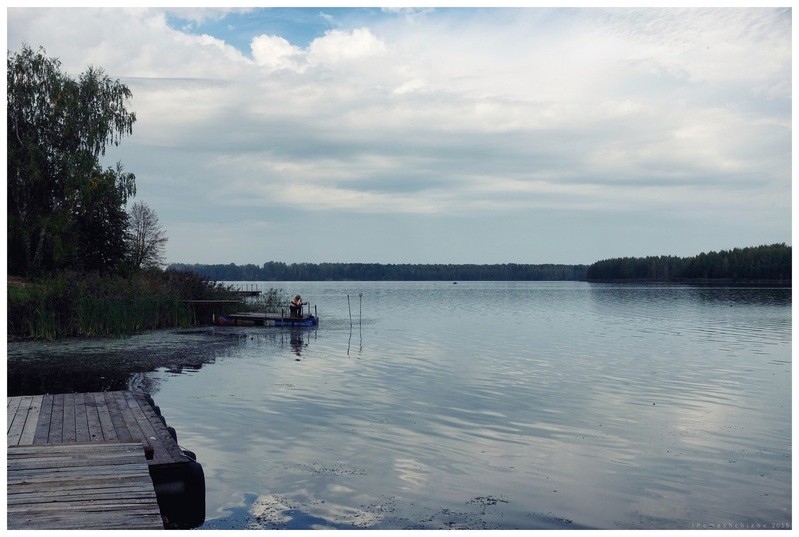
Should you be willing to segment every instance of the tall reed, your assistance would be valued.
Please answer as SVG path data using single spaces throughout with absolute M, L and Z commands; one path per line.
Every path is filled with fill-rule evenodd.
M 193 321 L 192 310 L 182 301 L 192 299 L 228 298 L 229 294 L 220 286 L 192 274 L 173 271 L 148 270 L 126 278 L 93 274 L 63 273 L 29 282 L 9 281 L 8 290 L 7 323 L 9 336 L 50 340 L 70 336 L 122 336 L 135 334 L 152 329 L 190 326 Z

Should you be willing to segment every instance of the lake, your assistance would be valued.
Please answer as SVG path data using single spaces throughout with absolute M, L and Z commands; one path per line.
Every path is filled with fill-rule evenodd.
M 630 529 L 789 528 L 791 521 L 791 289 L 598 284 L 564 282 L 274 282 L 261 285 L 299 293 L 317 307 L 321 323 L 315 328 L 215 327 L 155 332 L 125 339 L 8 344 L 9 392 L 140 388 L 150 392 L 184 447 L 195 452 L 206 473 L 208 529 L 448 529 Z

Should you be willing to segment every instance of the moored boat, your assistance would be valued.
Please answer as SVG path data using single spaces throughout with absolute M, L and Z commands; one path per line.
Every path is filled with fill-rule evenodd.
M 225 315 L 218 318 L 216 324 L 223 326 L 262 326 L 285 327 L 307 327 L 318 326 L 319 320 L 317 315 L 287 316 L 277 313 L 242 312 Z

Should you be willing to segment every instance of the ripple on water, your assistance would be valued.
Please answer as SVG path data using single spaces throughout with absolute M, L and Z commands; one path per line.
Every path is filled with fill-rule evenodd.
M 686 521 L 791 521 L 790 292 L 729 291 L 687 287 L 603 286 L 578 283 L 356 283 L 302 283 L 303 293 L 318 301 L 323 322 L 313 330 L 211 329 L 201 333 L 165 336 L 163 346 L 172 358 L 136 383 L 148 387 L 184 446 L 196 452 L 206 471 L 209 528 L 531 529 L 536 528 L 686 528 Z M 363 323 L 350 328 L 346 297 L 363 293 Z M 135 363 L 132 340 L 113 352 L 118 362 Z M 140 353 L 152 357 L 158 339 L 149 336 Z M 25 373 L 39 361 L 40 346 L 25 361 Z M 8 354 L 10 367 L 21 363 L 19 347 Z M 59 345 L 60 362 L 70 345 Z

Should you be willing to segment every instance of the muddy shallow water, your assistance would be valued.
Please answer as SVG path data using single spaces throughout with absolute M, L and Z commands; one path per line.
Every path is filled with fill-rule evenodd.
M 184 447 L 193 450 L 205 469 L 207 486 L 207 528 L 470 529 L 612 528 L 783 527 L 791 522 L 791 290 L 594 285 L 584 283 L 472 282 L 337 282 L 277 284 L 288 291 L 298 290 L 320 309 L 321 325 L 313 329 L 212 327 L 156 332 L 126 339 L 8 344 L 9 394 L 140 388 L 151 393 Z

